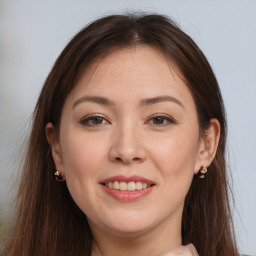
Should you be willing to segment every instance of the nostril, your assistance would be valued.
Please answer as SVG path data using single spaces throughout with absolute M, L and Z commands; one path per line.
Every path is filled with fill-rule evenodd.
M 137 157 L 130 159 L 131 160 L 124 158 L 120 157 L 116 157 L 115 160 L 118 162 L 124 162 L 124 163 L 128 162 L 126 163 L 130 162 L 128 163 L 136 162 L 140 162 L 141 160 L 141 158 Z

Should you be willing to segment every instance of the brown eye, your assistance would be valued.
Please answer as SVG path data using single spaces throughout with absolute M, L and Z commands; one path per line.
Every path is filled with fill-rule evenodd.
M 161 117 L 155 117 L 157 118 L 153 118 L 153 123 L 156 124 L 163 124 L 165 120 L 165 118 Z
M 164 116 L 156 116 L 151 119 L 152 120 L 151 122 L 155 125 L 166 125 L 171 124 L 176 122 L 172 119 L 168 117 Z
M 95 117 L 91 119 L 92 123 L 95 124 L 102 124 L 103 120 L 103 118 L 101 117 Z
M 82 125 L 89 126 L 97 126 L 102 125 L 108 122 L 102 117 L 100 116 L 91 116 L 89 117 L 88 117 L 84 119 L 80 122 Z

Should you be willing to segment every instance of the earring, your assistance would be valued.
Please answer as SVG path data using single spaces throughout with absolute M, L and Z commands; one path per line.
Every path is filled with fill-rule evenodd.
M 207 168 L 203 166 L 202 166 L 199 171 L 198 170 L 197 177 L 198 177 L 202 179 L 206 178 L 205 177 L 206 172 L 207 174 Z
M 59 171 L 56 171 L 54 174 L 55 179 L 59 182 L 63 182 L 64 180 L 64 179 Z

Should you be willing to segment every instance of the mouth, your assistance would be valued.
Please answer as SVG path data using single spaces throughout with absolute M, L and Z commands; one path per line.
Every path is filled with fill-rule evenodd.
M 114 182 L 110 181 L 105 183 L 100 183 L 103 185 L 111 189 L 123 191 L 137 191 L 144 190 L 150 187 L 155 186 L 155 184 L 150 184 L 145 182 L 137 181 L 132 181 L 128 182 L 124 181 L 119 181 L 115 180 Z
M 123 201 L 133 201 L 145 196 L 152 192 L 153 188 L 157 185 L 152 181 L 139 176 L 133 176 L 129 177 L 123 176 L 115 176 L 110 178 L 109 178 L 100 182 L 105 192 L 110 195 L 116 199 Z

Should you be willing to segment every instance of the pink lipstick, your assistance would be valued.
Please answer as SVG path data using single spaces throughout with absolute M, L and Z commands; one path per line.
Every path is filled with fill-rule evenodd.
M 132 201 L 137 200 L 149 194 L 154 188 L 156 184 L 152 181 L 148 179 L 146 179 L 140 176 L 128 176 L 130 177 L 120 175 L 118 176 L 114 176 L 106 179 L 100 182 L 105 192 L 112 196 L 114 198 L 121 201 Z

